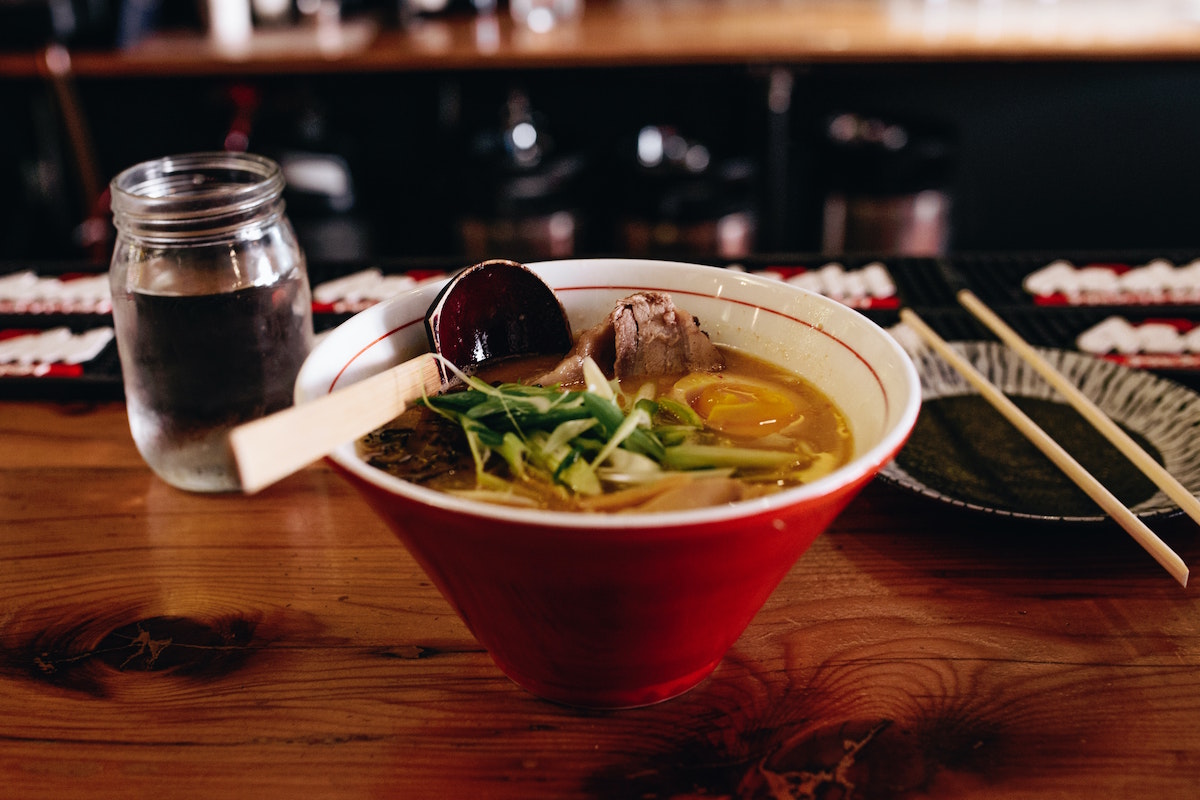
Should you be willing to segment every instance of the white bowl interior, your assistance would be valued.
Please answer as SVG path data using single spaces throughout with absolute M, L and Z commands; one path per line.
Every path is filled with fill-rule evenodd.
M 890 335 L 859 313 L 825 297 L 774 280 L 721 268 L 634 259 L 584 259 L 529 264 L 557 293 L 576 332 L 604 320 L 617 300 L 641 289 L 670 292 L 677 306 L 696 316 L 713 341 L 741 349 L 801 374 L 822 389 L 847 417 L 856 444 L 855 457 L 851 463 L 816 482 L 742 505 L 766 506 L 787 505 L 826 492 L 886 463 L 904 441 L 916 418 L 920 402 L 920 385 L 912 361 Z M 296 382 L 296 401 L 302 402 L 381 371 L 428 350 L 422 318 L 444 282 L 439 281 L 412 290 L 358 314 L 321 340 L 305 363 Z M 445 495 L 400 481 L 361 462 L 350 442 L 331 455 L 338 464 L 372 482 L 437 505 L 446 505 Z M 556 517 L 555 524 L 575 515 L 502 508 L 455 499 L 454 506 L 486 516 L 526 517 L 533 524 L 547 517 Z M 735 505 L 654 516 L 661 524 L 684 523 L 743 513 Z M 604 527 L 590 514 L 589 527 Z

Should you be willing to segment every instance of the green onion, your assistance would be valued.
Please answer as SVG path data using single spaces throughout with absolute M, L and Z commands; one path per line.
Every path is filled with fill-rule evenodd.
M 521 480 L 526 477 L 525 460 L 529 448 L 522 439 L 512 432 L 508 432 L 503 435 L 501 446 L 496 450 L 505 461 L 511 474 Z
M 615 400 L 616 395 L 612 385 L 604 375 L 602 371 L 591 356 L 586 356 L 582 363 L 582 371 L 587 391 L 608 400 Z
M 794 463 L 798 460 L 796 453 L 790 452 L 718 445 L 684 444 L 666 448 L 662 462 L 668 467 L 681 470 L 727 467 L 756 470 L 781 468 Z
M 621 423 L 613 433 L 609 440 L 593 460 L 593 466 L 597 466 L 603 463 L 610 453 L 642 428 L 649 426 L 650 419 L 649 415 L 643 407 L 637 406 Z
M 590 358 L 583 364 L 589 391 L 563 391 L 559 388 L 506 383 L 493 386 L 448 366 L 465 386 L 461 391 L 421 398 L 421 403 L 462 427 L 475 464 L 479 496 L 510 496 L 509 502 L 524 503 L 532 496 L 601 494 L 603 482 L 627 485 L 650 482 L 684 471 L 692 475 L 730 475 L 738 471 L 769 472 L 799 467 L 805 458 L 794 451 L 729 446 L 705 431 L 703 419 L 686 404 L 669 397 L 653 398 L 653 384 L 643 384 L 635 395 L 619 395 Z M 512 481 L 490 474 L 485 469 L 493 453 L 503 460 Z M 628 413 L 617 401 L 626 402 Z
M 551 434 L 546 443 L 546 449 L 553 451 L 575 439 L 598 423 L 594 418 L 568 420 L 558 425 Z
M 659 408 L 683 424 L 699 430 L 704 427 L 704 421 L 697 412 L 687 405 L 669 397 L 663 397 L 657 400 Z
M 590 393 L 583 393 L 584 405 L 597 420 L 607 439 L 611 440 L 626 421 L 625 416 L 615 402 L 606 400 Z M 662 445 L 649 430 L 635 427 L 622 437 L 622 441 L 627 442 L 628 449 L 647 455 L 660 461 L 664 451 Z

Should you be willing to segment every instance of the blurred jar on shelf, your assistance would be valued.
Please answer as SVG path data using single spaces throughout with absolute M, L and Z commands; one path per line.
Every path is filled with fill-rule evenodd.
M 494 16 L 498 10 L 499 0 L 396 0 L 396 19 L 402 27 L 418 25 L 425 21 L 452 17 L 476 15 L 483 16 Z
M 931 122 L 903 122 L 850 112 L 833 115 L 826 125 L 821 149 L 825 188 L 822 229 L 822 250 L 829 254 L 860 252 L 884 255 L 933 256 L 946 253 L 951 235 L 951 195 L 948 188 L 953 166 L 953 137 L 945 127 Z
M 583 16 L 584 0 L 509 0 L 510 15 L 520 31 L 525 30 L 535 34 L 547 34 L 557 29 L 576 22 Z
M 461 184 L 473 187 L 464 198 L 466 209 L 458 224 L 463 252 L 474 261 L 501 253 L 516 259 L 571 257 L 577 253 L 584 221 L 578 205 L 586 160 L 580 154 L 559 153 L 545 118 L 534 110 L 527 95 L 519 90 L 510 91 L 499 127 L 481 132 L 474 139 L 465 165 L 470 177 Z
M 744 158 L 715 160 L 709 147 L 702 142 L 682 136 L 673 126 L 647 125 L 639 130 L 633 155 L 622 153 L 622 170 L 626 178 L 621 205 L 625 212 L 618 221 L 619 238 L 624 251 L 631 255 L 744 257 L 753 251 L 758 228 L 754 197 L 754 185 L 757 171 L 753 162 Z

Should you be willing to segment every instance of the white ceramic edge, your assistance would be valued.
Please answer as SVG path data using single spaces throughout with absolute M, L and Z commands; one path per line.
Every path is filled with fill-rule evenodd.
M 819 309 L 808 317 L 821 319 L 820 328 L 837 342 L 845 335 L 862 338 L 858 350 L 869 349 L 895 376 L 899 389 L 891 400 L 897 404 L 895 421 L 878 442 L 833 473 L 815 481 L 754 500 L 687 511 L 608 515 L 523 509 L 465 499 L 411 484 L 368 465 L 356 456 L 353 443 L 346 443 L 329 456 L 339 466 L 369 483 L 430 505 L 489 519 L 501 519 L 529 525 L 586 530 L 620 529 L 644 524 L 662 528 L 704 524 L 764 513 L 825 495 L 887 464 L 903 445 L 915 423 L 921 400 L 921 387 L 916 368 L 905 350 L 882 328 L 849 307 L 813 292 L 769 278 L 720 267 L 641 259 L 606 258 L 529 263 L 529 267 L 565 294 L 574 286 L 635 288 L 646 284 L 632 277 L 650 267 L 678 280 L 686 273 L 686 290 L 723 297 L 732 286 L 794 299 L 788 302 L 813 304 Z M 347 339 L 356 343 L 356 353 L 389 334 L 396 326 L 384 322 L 400 306 L 418 303 L 415 324 L 420 328 L 424 312 L 446 280 L 438 280 L 419 285 L 358 314 L 328 334 L 316 347 L 305 362 L 296 381 L 295 397 L 297 404 L 330 390 L 330 368 L 321 362 Z M 363 379 L 377 368 L 349 377 L 349 381 Z M 677 305 L 686 309 L 686 302 L 677 298 Z M 591 325 L 603 316 L 583 321 Z M 707 330 L 712 321 L 701 320 Z M 400 316 L 409 323 L 411 314 Z

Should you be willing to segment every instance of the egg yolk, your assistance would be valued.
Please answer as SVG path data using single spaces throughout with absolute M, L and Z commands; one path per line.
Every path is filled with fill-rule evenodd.
M 756 438 L 780 431 L 800 417 L 800 411 L 795 402 L 785 393 L 769 386 L 739 381 L 726 382 L 722 381 L 709 384 L 688 398 L 690 406 L 707 421 L 708 425 L 717 430 L 732 436 Z

